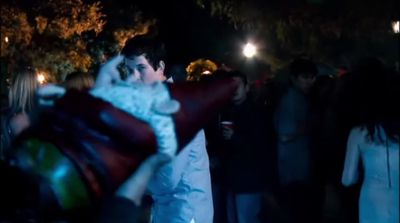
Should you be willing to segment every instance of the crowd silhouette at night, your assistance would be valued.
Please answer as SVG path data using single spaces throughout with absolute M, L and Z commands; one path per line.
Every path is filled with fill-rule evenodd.
M 39 84 L 34 68 L 28 63 L 23 63 L 13 72 L 8 92 L 9 96 L 1 110 L 1 145 L 0 222 L 113 222 L 194 223 L 329 223 L 333 222 L 350 223 L 399 223 L 400 79 L 398 70 L 376 57 L 361 58 L 349 67 L 337 67 L 332 75 L 322 75 L 318 62 L 305 56 L 293 58 L 288 66 L 284 79 L 279 79 L 268 66 L 261 66 L 264 70 L 243 71 L 238 63 L 226 61 L 217 61 L 218 69 L 212 73 L 206 72 L 197 80 L 185 81 L 186 74 L 182 65 L 167 64 L 166 56 L 175 52 L 166 52 L 162 40 L 150 35 L 138 35 L 127 41 L 120 54 L 109 59 L 96 74 L 77 72 L 67 75 L 63 83 L 50 83 L 50 88 Z M 27 167 L 16 161 L 22 150 L 35 151 L 24 142 L 30 134 L 36 135 L 37 122 L 52 122 L 42 113 L 56 105 L 58 100 L 73 94 L 78 95 L 104 88 L 106 93 L 112 94 L 110 86 L 140 85 L 153 87 L 160 83 L 170 86 L 194 86 L 213 83 L 223 83 L 227 79 L 233 80 L 236 85 L 234 94 L 230 94 L 230 103 L 201 125 L 184 144 L 172 158 L 164 155 L 170 153 L 156 150 L 137 160 L 140 165 L 120 185 L 112 185 L 114 193 L 109 193 L 89 205 L 83 202 L 77 215 L 67 204 L 60 205 L 68 196 L 54 193 L 55 182 L 48 182 L 47 176 L 54 175 L 51 168 L 41 177 L 31 173 L 43 167 Z M 107 136 L 89 146 L 115 145 L 114 139 L 119 139 L 119 126 L 112 126 L 114 116 L 110 116 L 110 132 L 104 131 Z M 172 100 L 160 105 L 152 115 L 175 113 L 177 109 L 176 102 Z M 174 137 L 168 132 L 157 132 L 163 140 L 180 144 L 181 136 L 178 131 L 190 131 L 177 127 L 171 128 L 178 134 Z M 77 108 L 75 115 L 85 111 L 86 105 L 97 109 L 96 104 L 80 104 L 67 104 Z M 206 101 L 222 93 L 208 89 L 200 100 Z M 61 149 L 57 155 L 42 155 L 49 159 L 65 156 L 70 160 L 79 160 L 83 157 L 73 159 Z M 71 132 L 62 142 L 86 140 L 86 134 L 76 138 Z M 77 126 L 76 132 L 87 122 L 82 117 L 82 123 L 66 123 L 61 126 Z M 122 78 L 117 67 L 122 65 L 127 69 L 129 75 Z M 130 110 L 127 102 L 119 107 L 111 102 L 114 108 Z M 82 185 L 89 185 L 93 182 L 85 175 Z M 104 176 L 121 174 L 109 172 L 97 178 L 108 180 Z M 67 112 L 60 114 L 61 119 L 70 120 Z M 196 110 L 200 103 L 195 101 L 189 105 Z M 188 113 L 184 120 L 198 119 Z M 74 185 L 65 186 L 67 195 Z M 105 111 L 119 117 L 111 108 Z M 125 119 L 114 119 L 122 126 Z M 171 96 L 160 93 L 159 99 Z M 46 195 L 56 198 L 48 202 Z M 53 211 L 56 206 L 62 206 L 61 210 Z M 106 127 L 99 124 L 94 130 Z M 42 161 L 46 163 L 52 163 L 51 159 Z M 88 138 L 93 137 L 88 129 Z

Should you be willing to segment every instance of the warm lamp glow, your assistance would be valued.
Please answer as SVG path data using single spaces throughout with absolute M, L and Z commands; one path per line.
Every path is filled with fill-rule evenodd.
M 8 37 L 6 36 L 4 39 L 4 40 L 7 44 L 9 41 Z
M 256 55 L 257 51 L 256 46 L 250 43 L 248 43 L 244 46 L 243 51 L 243 53 L 245 57 L 250 58 Z
M 393 23 L 392 21 L 392 25 L 393 31 L 394 33 L 398 34 L 400 31 L 399 27 L 400 21 L 394 21 Z
M 205 75 L 210 75 L 211 73 L 211 71 L 207 70 L 204 71 L 200 74 Z
M 37 76 L 37 80 L 40 84 L 44 84 L 46 80 L 45 75 L 42 73 L 38 73 Z

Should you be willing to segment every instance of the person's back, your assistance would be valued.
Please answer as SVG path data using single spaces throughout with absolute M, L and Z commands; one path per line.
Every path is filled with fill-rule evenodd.
M 372 141 L 368 136 L 368 131 L 364 128 L 358 127 L 353 129 L 349 136 L 348 149 L 345 166 L 343 174 L 342 183 L 347 186 L 356 183 L 358 176 L 359 158 L 362 163 L 363 169 L 363 180 L 359 202 L 360 208 L 360 222 L 374 222 L 378 223 L 382 222 L 393 223 L 399 221 L 399 142 L 389 139 L 382 128 L 377 128 Z
M 278 138 L 278 168 L 280 184 L 286 186 L 295 183 L 310 183 L 311 174 L 310 147 L 310 119 L 311 115 L 308 95 L 314 83 L 318 71 L 315 64 L 311 61 L 304 59 L 295 59 L 290 66 L 290 85 L 286 93 L 282 96 L 275 112 L 274 121 L 275 128 Z
M 278 175 L 280 191 L 280 201 L 286 216 L 289 222 L 317 222 L 318 214 L 315 213 L 315 201 L 313 188 L 312 173 L 311 146 L 311 120 L 312 114 L 309 102 L 309 93 L 315 81 L 318 71 L 315 64 L 312 61 L 304 59 L 295 59 L 290 66 L 290 85 L 286 92 L 281 98 L 274 115 L 274 124 L 277 137 L 277 157 Z
M 393 141 L 389 139 L 385 139 L 384 143 L 366 141 L 364 136 L 364 141 L 359 146 L 363 164 L 364 162 L 364 177 L 363 186 L 376 187 L 392 189 L 399 189 L 399 143 Z M 366 135 L 366 131 L 359 130 L 362 135 Z M 380 130 L 381 135 L 386 133 L 380 129 Z
M 284 185 L 298 181 L 309 181 L 310 177 L 310 154 L 308 134 L 302 133 L 297 132 L 305 131 L 307 126 L 308 108 L 308 103 L 305 96 L 297 90 L 291 87 L 282 98 L 280 105 L 279 105 L 275 115 L 275 122 L 276 130 L 278 135 L 295 135 L 295 138 L 287 140 L 280 140 L 278 143 L 278 152 L 281 162 L 279 164 L 279 172 L 280 182 Z

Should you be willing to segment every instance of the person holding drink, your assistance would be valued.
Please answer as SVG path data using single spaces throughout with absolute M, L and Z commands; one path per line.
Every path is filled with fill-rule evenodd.
M 222 145 L 225 151 L 223 159 L 226 166 L 227 204 L 227 217 L 229 223 L 238 223 L 247 222 L 252 223 L 261 222 L 260 215 L 263 197 L 267 189 L 269 174 L 270 169 L 267 165 L 273 163 L 266 161 L 273 156 L 268 155 L 267 145 L 265 134 L 265 123 L 262 112 L 256 105 L 249 92 L 249 86 L 245 74 L 235 71 L 229 71 L 228 74 L 236 79 L 240 80 L 240 84 L 233 99 L 232 106 L 220 116 L 220 132 L 224 141 Z

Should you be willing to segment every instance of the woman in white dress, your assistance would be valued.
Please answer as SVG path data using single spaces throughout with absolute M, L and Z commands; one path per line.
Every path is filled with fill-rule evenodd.
M 362 97 L 358 102 L 360 106 L 359 115 L 359 125 L 352 129 L 348 138 L 346 155 L 342 179 L 342 185 L 349 186 L 354 184 L 362 177 L 362 184 L 359 202 L 359 218 L 361 223 L 399 223 L 399 162 L 400 130 L 400 113 L 398 103 L 400 100 L 400 94 L 398 85 L 400 85 L 400 79 L 398 75 L 389 75 L 385 70 L 370 66 L 365 66 L 375 72 L 376 76 L 370 76 L 361 83 L 364 88 L 360 95 Z
M 363 182 L 360 195 L 359 204 L 359 218 L 361 223 L 399 223 L 399 139 L 398 135 L 392 138 L 388 136 L 383 126 L 376 126 L 372 129 L 365 127 L 356 127 L 351 132 L 348 140 L 346 157 L 344 170 L 342 178 L 342 182 L 346 187 L 356 183 L 358 179 L 360 168 L 362 165 L 363 175 Z

